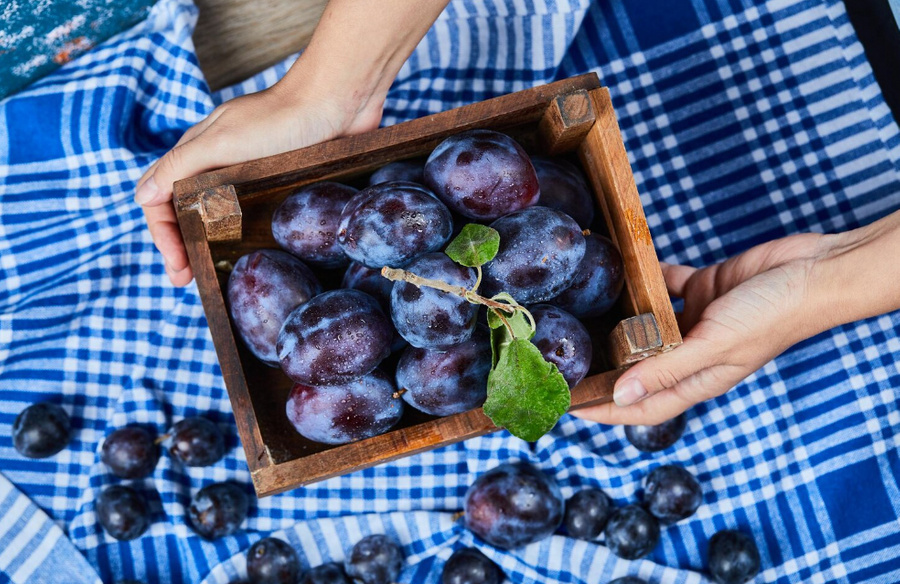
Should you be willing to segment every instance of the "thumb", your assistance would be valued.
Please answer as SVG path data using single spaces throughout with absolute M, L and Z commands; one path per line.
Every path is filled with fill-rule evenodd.
M 631 405 L 663 390 L 672 387 L 713 364 L 717 351 L 710 343 L 698 337 L 686 337 L 683 344 L 668 352 L 655 355 L 637 363 L 625 372 L 615 383 L 613 398 L 616 404 L 622 407 Z
M 154 207 L 171 200 L 175 181 L 215 168 L 213 153 L 215 149 L 206 147 L 209 136 L 204 136 L 208 128 L 213 125 L 226 109 L 221 105 L 203 120 L 190 128 L 183 134 L 174 147 L 152 165 L 139 182 L 135 194 L 135 201 L 139 206 Z
M 210 147 L 204 133 L 199 136 L 176 146 L 166 153 L 158 162 L 153 172 L 138 188 L 135 194 L 135 202 L 139 205 L 145 207 L 154 207 L 167 202 L 171 200 L 175 181 L 196 175 L 221 165 L 217 163 L 222 157 L 222 153 L 218 149 Z

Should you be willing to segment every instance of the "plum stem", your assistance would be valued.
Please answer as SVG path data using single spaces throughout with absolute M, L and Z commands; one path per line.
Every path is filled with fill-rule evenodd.
M 403 269 L 392 268 L 385 265 L 380 272 L 382 276 L 392 281 L 404 281 L 420 288 L 426 287 L 435 289 L 461 297 L 471 303 L 483 305 L 512 314 L 518 309 L 516 306 L 486 298 L 462 286 L 455 286 L 440 280 L 425 278 Z
M 514 330 L 506 318 L 500 311 L 493 310 L 493 312 L 501 321 L 509 333 L 511 337 L 515 338 Z
M 505 312 L 509 317 L 519 310 L 526 316 L 533 332 L 536 328 L 536 323 L 532 313 L 507 294 L 503 294 L 510 300 L 502 302 L 482 296 L 475 291 L 480 284 L 482 273 L 481 268 L 477 267 L 477 279 L 474 287 L 470 290 L 462 286 L 455 286 L 441 280 L 422 277 L 406 270 L 384 266 L 381 271 L 382 276 L 392 281 L 401 281 L 409 283 L 419 288 L 425 287 L 434 289 L 459 296 L 471 303 L 483 305 L 493 310 L 495 314 L 505 326 L 509 332 L 511 337 L 516 338 L 511 325 L 501 312 Z
M 472 289 L 472 292 L 477 292 L 478 288 L 479 288 L 482 281 L 482 277 L 483 273 L 480 265 L 475 267 L 477 276 L 476 281 Z

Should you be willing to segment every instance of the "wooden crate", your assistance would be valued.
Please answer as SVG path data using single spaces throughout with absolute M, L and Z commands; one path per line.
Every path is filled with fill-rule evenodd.
M 274 208 L 297 187 L 326 179 L 357 184 L 375 169 L 391 161 L 427 156 L 443 138 L 469 129 L 488 128 L 512 135 L 530 152 L 578 157 L 593 189 L 610 235 L 624 257 L 626 288 L 610 317 L 588 324 L 594 334 L 609 340 L 600 347 L 605 357 L 594 361 L 600 367 L 571 391 L 573 409 L 610 401 L 614 382 L 626 365 L 682 343 L 607 89 L 601 88 L 597 76 L 591 73 L 381 129 L 233 166 L 175 183 L 175 207 L 257 493 L 265 496 L 490 432 L 497 429 L 480 409 L 437 419 L 408 408 L 397 428 L 385 434 L 346 445 L 332 446 L 308 441 L 296 432 L 286 418 L 285 405 L 292 383 L 280 370 L 261 365 L 236 338 L 224 300 L 227 270 L 218 269 L 259 248 L 277 248 L 269 226 Z

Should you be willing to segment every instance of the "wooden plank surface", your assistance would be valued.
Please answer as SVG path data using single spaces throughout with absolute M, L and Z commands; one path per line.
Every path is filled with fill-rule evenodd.
M 573 150 L 583 139 L 595 122 L 595 118 L 588 91 L 580 90 L 569 94 L 560 96 L 554 99 L 546 110 L 539 124 L 540 139 L 547 155 L 556 155 Z
M 252 470 L 251 474 L 258 496 L 262 497 L 290 490 L 304 485 L 425 451 L 489 433 L 498 429 L 480 408 L 466 412 L 433 420 L 419 424 L 281 463 Z M 623 371 L 615 370 L 586 378 L 572 390 L 571 409 L 587 407 L 611 401 L 615 382 Z
M 633 315 L 652 313 L 655 317 L 662 343 L 660 350 L 668 350 L 682 342 L 681 336 L 656 253 L 610 97 L 608 89 L 600 88 L 591 91 L 596 121 L 579 147 L 579 155 L 583 168 L 597 191 L 598 199 L 612 238 L 622 254 L 626 273 L 626 286 L 624 291 L 632 305 Z
M 193 37 L 200 65 L 210 86 L 214 90 L 241 81 L 299 51 L 307 45 L 328 0 L 196 0 L 201 14 Z
M 195 278 L 234 414 L 239 434 L 251 472 L 270 463 L 267 449 L 263 441 L 257 421 L 257 415 L 250 396 L 230 320 L 206 238 L 206 229 L 199 210 L 190 204 L 180 206 L 176 204 L 176 211 L 186 250 Z
M 622 320 L 609 335 L 608 344 L 608 358 L 615 368 L 625 367 L 654 354 L 662 349 L 662 341 L 656 319 L 653 314 L 642 314 Z

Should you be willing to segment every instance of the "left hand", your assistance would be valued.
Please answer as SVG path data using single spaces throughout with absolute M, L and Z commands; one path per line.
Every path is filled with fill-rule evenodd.
M 174 286 L 185 286 L 193 278 L 172 202 L 174 182 L 210 170 L 303 147 L 344 135 L 353 134 L 377 128 L 381 115 L 383 99 L 368 100 L 364 105 L 343 102 L 344 94 L 319 94 L 312 83 L 301 83 L 299 88 L 283 80 L 271 88 L 234 99 L 218 107 L 205 119 L 188 130 L 174 147 L 148 169 L 137 184 L 136 202 L 142 206 L 151 236 L 164 259 L 165 270 Z M 306 62 L 298 60 L 292 72 L 296 77 Z
M 759 245 L 722 263 L 699 269 L 687 266 L 663 264 L 663 271 L 670 294 L 684 299 L 684 310 L 678 317 L 680 327 L 685 334 L 683 344 L 668 352 L 645 359 L 628 369 L 615 384 L 614 402 L 574 411 L 574 416 L 607 424 L 649 425 L 662 423 L 701 401 L 721 395 L 793 344 L 824 329 L 816 326 L 816 314 L 809 314 L 809 280 L 815 264 L 825 256 L 834 236 L 801 233 Z

